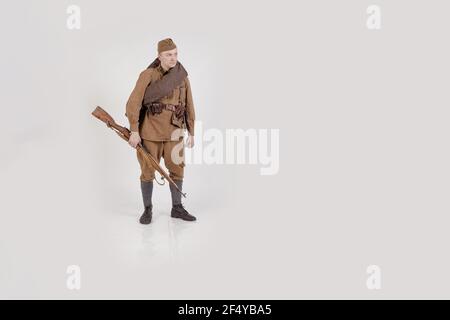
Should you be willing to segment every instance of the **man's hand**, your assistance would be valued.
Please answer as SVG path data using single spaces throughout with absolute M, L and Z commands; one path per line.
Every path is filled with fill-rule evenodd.
M 188 148 L 192 148 L 194 145 L 194 136 L 190 135 L 189 135 L 187 140 L 187 144 L 186 142 Z
M 134 148 L 141 142 L 141 138 L 140 137 L 139 132 L 131 132 L 131 134 L 128 142 L 130 146 L 132 146 Z

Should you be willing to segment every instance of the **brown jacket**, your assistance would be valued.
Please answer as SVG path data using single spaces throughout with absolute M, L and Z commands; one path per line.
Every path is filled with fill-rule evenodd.
M 139 115 L 144 96 L 145 90 L 150 83 L 161 78 L 166 73 L 160 65 L 159 66 L 155 68 L 150 68 L 141 72 L 134 88 L 126 104 L 126 112 L 129 122 L 131 131 L 139 131 L 141 138 L 153 141 L 164 141 L 177 140 L 181 135 L 171 138 L 172 132 L 180 128 L 172 123 L 172 111 L 163 109 L 161 113 L 153 115 L 148 111 L 142 124 L 139 124 Z M 190 135 L 194 135 L 195 113 L 190 83 L 188 78 L 186 77 L 182 84 L 173 90 L 172 94 L 161 99 L 158 102 L 177 105 L 185 101 L 187 117 L 187 127 Z M 184 122 L 182 128 L 187 128 Z

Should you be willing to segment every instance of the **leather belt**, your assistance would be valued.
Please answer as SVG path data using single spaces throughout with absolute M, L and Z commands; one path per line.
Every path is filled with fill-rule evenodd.
M 185 105 L 179 105 L 165 104 L 157 102 L 153 102 L 150 106 L 147 111 L 149 111 L 152 115 L 159 114 L 161 113 L 163 109 L 165 109 L 173 112 L 177 118 L 181 118 L 184 115 L 185 111 Z
M 158 108 L 163 108 L 170 111 L 176 111 L 178 107 L 177 105 L 168 104 L 158 103 L 152 103 L 152 106 L 154 106 Z

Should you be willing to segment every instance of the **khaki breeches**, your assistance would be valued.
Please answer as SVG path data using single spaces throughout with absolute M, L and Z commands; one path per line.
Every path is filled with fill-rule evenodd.
M 164 163 L 169 172 L 169 175 L 172 180 L 182 180 L 184 176 L 184 169 L 185 165 L 184 158 L 184 142 L 183 138 L 178 141 L 151 141 L 142 139 L 142 144 L 146 147 L 149 152 L 159 163 L 162 156 L 164 159 Z M 140 181 L 153 181 L 155 177 L 155 170 L 149 161 L 137 152 L 136 151 L 141 170 Z

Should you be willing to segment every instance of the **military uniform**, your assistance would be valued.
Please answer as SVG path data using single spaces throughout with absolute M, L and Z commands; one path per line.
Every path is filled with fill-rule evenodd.
M 157 103 L 172 106 L 185 105 L 186 117 L 176 117 L 173 110 L 163 109 L 158 113 L 152 113 L 148 109 L 140 124 L 139 120 L 145 92 L 149 84 L 162 78 L 170 70 L 164 70 L 161 64 L 155 68 L 149 68 L 141 72 L 126 105 L 126 112 L 130 125 L 130 130 L 139 133 L 143 144 L 154 158 L 159 162 L 162 157 L 172 179 L 181 191 L 184 174 L 184 129 L 188 129 L 189 135 L 194 136 L 195 122 L 195 112 L 190 83 L 187 77 L 168 95 L 158 100 Z M 141 169 L 140 179 L 144 205 L 151 212 L 152 205 L 151 200 L 155 170 L 137 151 L 137 156 Z M 170 50 L 176 47 L 170 38 L 158 42 L 158 52 Z M 181 206 L 181 195 L 170 185 L 173 206 Z M 178 146 L 179 150 L 179 159 L 172 158 L 172 152 Z
M 182 84 L 173 90 L 172 94 L 161 99 L 157 102 L 164 104 L 173 105 L 185 104 L 187 116 L 187 122 L 177 120 L 172 111 L 163 108 L 160 114 L 153 114 L 147 110 L 142 124 L 139 123 L 139 116 L 145 91 L 148 85 L 153 81 L 159 80 L 169 70 L 164 70 L 161 65 L 156 68 L 150 68 L 142 71 L 128 100 L 126 108 L 126 113 L 130 123 L 130 131 L 139 131 L 143 144 L 149 151 L 152 156 L 159 161 L 162 156 L 171 178 L 174 180 L 182 180 L 184 175 L 184 162 L 177 164 L 169 157 L 172 150 L 178 143 L 182 143 L 184 135 L 182 130 L 187 128 L 190 135 L 194 136 L 195 124 L 195 112 L 189 79 L 186 77 Z M 150 181 L 154 179 L 156 170 L 143 160 L 138 152 L 137 155 L 141 168 L 141 174 L 140 179 L 143 181 Z M 184 157 L 184 150 L 181 148 L 180 157 Z
M 126 107 L 131 131 L 139 131 L 141 138 L 152 141 L 167 141 L 171 140 L 171 135 L 173 131 L 179 127 L 178 123 L 174 124 L 172 121 L 172 111 L 163 109 L 161 114 L 153 115 L 148 111 L 140 129 L 139 126 L 139 114 L 144 96 L 145 90 L 151 82 L 161 79 L 166 72 L 161 65 L 156 68 L 150 68 L 141 72 L 137 81 L 136 85 L 129 98 Z M 186 77 L 182 84 L 173 90 L 172 94 L 157 101 L 164 104 L 176 105 L 185 103 L 188 121 L 187 124 L 183 122 L 183 128 L 187 127 L 190 135 L 194 135 L 195 114 L 190 82 Z

